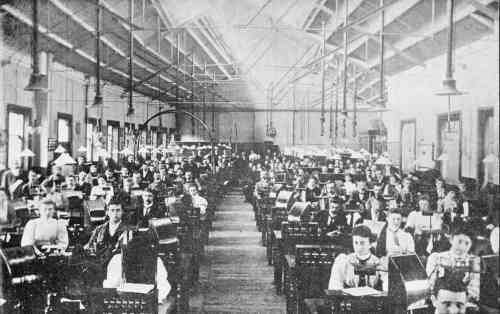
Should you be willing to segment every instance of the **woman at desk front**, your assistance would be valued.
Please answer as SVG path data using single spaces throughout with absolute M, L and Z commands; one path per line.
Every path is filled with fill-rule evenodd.
M 375 266 L 380 263 L 379 259 L 374 255 L 370 251 L 372 239 L 372 235 L 370 230 L 367 226 L 359 225 L 353 228 L 352 237 L 354 253 L 346 255 L 345 254 L 341 254 L 336 258 L 331 270 L 331 273 L 328 288 L 330 290 L 338 290 L 347 288 L 367 286 L 374 287 L 378 285 L 379 275 L 371 276 L 367 274 L 356 274 L 355 268 L 361 266 Z
M 65 226 L 62 222 L 55 219 L 53 217 L 55 213 L 55 203 L 51 200 L 46 199 L 42 201 L 39 210 L 41 217 L 28 221 L 24 229 L 21 241 L 21 246 L 26 246 L 33 245 L 40 248 L 44 246 L 56 246 L 63 251 L 68 245 L 68 234 Z

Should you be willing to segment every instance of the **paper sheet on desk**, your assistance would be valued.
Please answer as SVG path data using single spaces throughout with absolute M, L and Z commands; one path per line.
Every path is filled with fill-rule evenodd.
M 373 288 L 369 287 L 356 287 L 354 288 L 350 288 L 342 289 L 342 292 L 354 296 L 359 296 L 376 295 L 381 293 L 381 292 Z
M 122 292 L 135 293 L 146 294 L 150 292 L 154 287 L 154 285 L 148 284 L 129 283 L 125 283 L 123 284 L 117 288 L 117 291 Z

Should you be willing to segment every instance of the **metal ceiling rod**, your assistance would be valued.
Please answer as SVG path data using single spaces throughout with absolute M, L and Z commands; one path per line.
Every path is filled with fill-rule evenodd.
M 357 85 L 356 72 L 356 68 L 354 64 L 353 67 L 353 76 L 355 77 L 353 87 L 353 113 L 352 132 L 353 137 L 354 139 L 357 135 Z
M 212 134 L 215 134 L 215 96 L 216 96 L 214 92 L 212 95 L 211 113 L 212 118 L 211 121 Z M 215 72 L 213 72 L 213 81 L 215 81 Z M 215 82 L 214 85 L 211 87 L 214 88 Z
M 191 100 L 194 100 L 194 80 L 195 66 L 194 57 L 192 57 L 191 60 L 191 75 L 193 78 L 191 81 Z M 193 137 L 195 134 L 195 120 L 193 116 L 191 116 L 191 131 Z M 194 113 L 194 104 L 192 104 L 191 107 L 191 112 Z M 194 50 L 193 51 L 192 49 L 191 54 L 194 54 Z
M 273 0 L 267 0 L 267 2 L 263 4 L 252 18 L 248 21 L 246 25 L 242 26 L 244 27 L 248 27 L 254 20 L 272 1 Z
M 380 35 L 379 34 L 380 38 L 379 40 L 380 44 L 380 89 L 379 94 L 380 92 L 380 99 L 379 99 L 381 107 L 385 107 L 385 100 L 384 93 L 385 95 L 384 88 L 385 90 L 384 83 L 384 57 L 385 51 L 384 46 L 385 42 L 384 29 L 385 19 L 385 15 L 384 11 L 382 11 L 380 17 L 381 22 Z M 380 0 L 380 6 L 384 6 L 384 0 Z
M 157 71 L 142 79 L 134 84 L 133 84 L 132 88 L 134 89 L 139 86 L 157 76 L 162 72 L 167 70 L 171 68 L 174 65 L 170 64 L 166 66 L 161 68 Z
M 339 102 L 339 94 L 340 90 L 339 87 L 339 83 L 341 72 L 339 65 L 339 61 L 337 59 L 337 65 L 336 67 L 338 72 L 335 87 L 336 87 L 335 98 L 336 96 L 335 103 L 335 124 L 333 144 L 336 145 L 338 136 L 338 122 Z
M 348 60 L 348 34 L 347 30 L 345 30 L 343 35 L 344 45 L 343 67 L 343 102 L 342 106 L 344 113 L 342 113 L 346 116 L 347 116 L 347 112 L 345 112 L 347 108 L 347 82 L 348 76 L 347 78 Z M 348 0 L 345 0 L 344 4 L 345 10 L 344 21 L 344 25 L 347 25 L 348 21 L 349 13 L 348 4 Z
M 95 65 L 96 73 L 96 90 L 95 94 L 94 105 L 102 105 L 103 99 L 101 93 L 101 74 L 100 69 L 101 71 L 100 53 L 101 31 L 101 11 L 100 0 L 96 0 L 96 36 L 95 41 L 96 49 L 95 53 L 96 61 Z
M 321 65 L 321 116 L 320 120 L 321 126 L 321 136 L 324 136 L 325 128 L 324 123 L 325 125 L 325 68 L 326 64 L 325 62 L 325 58 L 322 58 Z M 326 53 L 326 38 L 325 23 L 323 20 L 322 25 L 322 55 L 324 56 Z
M 128 86 L 129 84 L 128 103 L 128 108 L 127 115 L 130 115 L 134 113 L 133 100 L 133 77 L 134 73 L 133 62 L 134 46 L 133 35 L 132 26 L 133 28 L 134 5 L 134 0 L 129 0 L 129 26 L 131 31 L 129 31 L 129 79 Z

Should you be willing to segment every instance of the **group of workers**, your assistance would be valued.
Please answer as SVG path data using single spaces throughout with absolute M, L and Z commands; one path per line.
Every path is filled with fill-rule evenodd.
M 68 234 L 68 219 L 61 219 L 61 212 L 66 212 L 72 205 L 68 196 L 75 192 L 92 207 L 92 204 L 101 204 L 106 213 L 104 218 L 87 226 L 87 237 L 82 245 L 84 252 L 99 261 L 97 267 L 93 267 L 89 273 L 92 277 L 91 281 L 104 288 L 116 288 L 123 284 L 122 271 L 122 249 L 133 236 L 133 231 L 149 227 L 151 219 L 170 217 L 183 217 L 189 208 L 199 209 L 200 217 L 205 216 L 208 205 L 206 194 L 211 175 L 227 176 L 233 162 L 231 156 L 222 152 L 218 153 L 214 163 L 207 157 L 201 157 L 196 151 L 188 156 L 170 156 L 166 155 L 143 158 L 126 157 L 117 168 L 116 163 L 99 162 L 89 163 L 81 156 L 77 158 L 77 164 L 72 166 L 70 171 L 63 166 L 56 165 L 52 166 L 50 173 L 44 177 L 34 169 L 23 172 L 17 165 L 2 174 L 2 195 L 9 199 L 9 204 L 20 202 L 31 202 L 36 204 L 36 217 L 31 217 L 21 229 L 22 235 L 19 246 L 32 246 L 37 254 L 41 256 L 53 251 L 63 252 L 67 249 L 71 238 Z M 158 256 L 156 270 L 156 283 L 158 290 L 158 302 L 163 302 L 171 290 L 166 267 Z M 21 224 L 12 206 L 8 206 L 8 224 Z
M 379 164 L 374 156 L 350 158 L 349 154 L 332 160 L 318 160 L 313 157 L 301 158 L 270 153 L 261 158 L 249 161 L 246 176 L 245 197 L 256 206 L 258 202 L 271 194 L 278 197 L 281 190 L 293 191 L 291 203 L 301 202 L 312 209 L 308 211 L 289 211 L 288 221 L 317 222 L 322 232 L 328 234 L 349 232 L 352 236 L 351 254 L 339 254 L 332 265 L 328 290 L 339 290 L 352 287 L 368 286 L 387 291 L 388 287 L 387 270 L 390 257 L 414 253 L 423 261 L 433 295 L 432 300 L 437 313 L 465 313 L 467 303 L 479 304 L 480 268 L 478 256 L 499 253 L 498 230 L 498 194 L 484 196 L 481 191 L 470 189 L 463 181 L 455 185 L 447 184 L 443 178 L 436 175 L 434 170 L 426 169 L 405 174 L 388 164 Z M 376 265 L 378 271 L 372 276 L 361 276 L 355 270 L 356 265 Z M 452 270 L 454 265 L 471 266 L 457 276 Z

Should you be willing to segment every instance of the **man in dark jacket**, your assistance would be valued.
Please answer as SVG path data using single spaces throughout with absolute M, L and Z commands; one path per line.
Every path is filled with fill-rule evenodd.
M 155 202 L 154 198 L 153 191 L 149 190 L 145 190 L 142 196 L 143 202 L 137 209 L 136 215 L 136 219 L 133 220 L 137 226 L 141 228 L 147 227 L 149 224 L 149 220 L 153 218 L 160 218 L 165 216 L 163 211 L 160 208 Z

